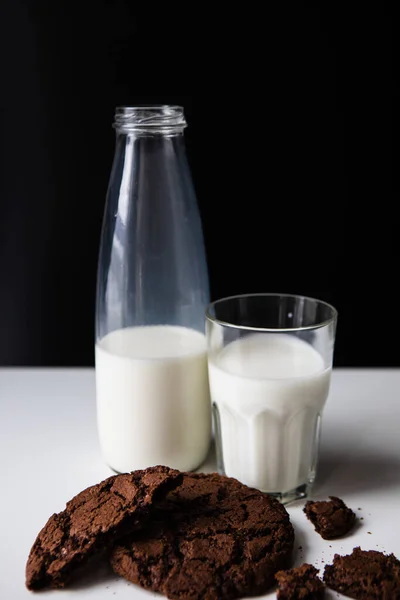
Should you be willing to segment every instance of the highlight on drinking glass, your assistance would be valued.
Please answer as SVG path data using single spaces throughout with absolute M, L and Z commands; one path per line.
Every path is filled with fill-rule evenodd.
M 284 503 L 308 496 L 316 475 L 322 414 L 329 394 L 337 320 L 337 311 L 333 306 L 320 300 L 297 295 L 281 294 L 251 294 L 224 298 L 211 303 L 206 310 L 206 327 L 210 391 L 212 403 L 218 472 L 235 478 L 245 484 L 273 495 Z

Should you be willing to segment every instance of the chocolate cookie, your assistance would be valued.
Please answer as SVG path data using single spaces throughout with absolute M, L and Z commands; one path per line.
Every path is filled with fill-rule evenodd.
M 355 523 L 356 515 L 341 499 L 334 496 L 330 496 L 330 501 L 307 501 L 303 509 L 307 517 L 312 523 L 319 534 L 325 539 L 332 539 L 343 536 L 348 533 Z
M 257 490 L 249 488 L 234 479 L 215 474 L 192 474 L 186 473 L 181 485 L 169 493 L 162 509 L 154 512 L 151 521 L 142 531 L 129 536 L 112 551 L 110 560 L 115 573 L 149 590 L 162 593 L 171 599 L 189 600 L 228 600 L 244 596 L 264 593 L 275 583 L 274 576 L 277 571 L 288 566 L 294 541 L 294 532 L 287 511 L 279 501 Z
M 30 552 L 26 567 L 26 587 L 31 590 L 38 590 L 45 587 L 63 587 L 73 571 L 91 556 L 114 541 L 118 535 L 125 534 L 142 523 L 148 515 L 152 503 L 165 495 L 182 480 L 182 473 L 162 466 L 158 466 L 144 470 L 112 476 L 102 482 L 84 490 L 68 502 L 64 511 L 52 515 L 37 537 Z
M 400 600 L 400 561 L 392 554 L 388 555 L 377 551 L 363 551 L 357 546 L 350 555 L 341 556 L 336 553 L 332 565 L 326 565 L 323 578 L 326 584 L 334 590 L 340 592 L 349 597 L 359 600 Z
M 277 600 L 322 600 L 325 596 L 325 585 L 317 575 L 318 570 L 312 565 L 306 563 L 298 567 L 284 571 L 280 571 L 274 576 L 278 582 Z

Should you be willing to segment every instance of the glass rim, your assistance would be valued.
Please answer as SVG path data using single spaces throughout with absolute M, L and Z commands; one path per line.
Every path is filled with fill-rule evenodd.
M 338 311 L 332 304 L 318 298 L 299 294 L 281 293 L 264 293 L 253 293 L 232 295 L 210 302 L 207 306 L 205 312 L 205 316 L 208 321 L 227 327 L 234 329 L 250 331 L 270 333 L 285 332 L 297 332 L 313 330 L 325 327 L 337 321 Z M 257 297 L 291 298 L 298 300 L 307 300 L 324 306 L 330 309 L 332 313 L 331 317 L 323 321 L 317 322 L 312 325 L 308 325 L 297 327 L 259 327 L 236 324 L 228 321 L 224 321 L 215 317 L 210 314 L 210 310 L 218 304 L 237 299 L 254 298 Z

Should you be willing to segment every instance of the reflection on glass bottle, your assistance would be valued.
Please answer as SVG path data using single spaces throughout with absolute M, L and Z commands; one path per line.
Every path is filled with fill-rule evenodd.
M 209 285 L 201 221 L 184 142 L 185 117 L 182 107 L 163 106 L 159 107 L 125 107 L 117 109 L 115 119 L 116 145 L 106 204 L 99 255 L 96 315 L 96 374 L 98 430 L 104 460 L 116 471 L 123 472 L 162 463 L 185 471 L 197 468 L 205 458 L 211 437 L 211 422 L 204 326 L 204 310 L 209 300 Z

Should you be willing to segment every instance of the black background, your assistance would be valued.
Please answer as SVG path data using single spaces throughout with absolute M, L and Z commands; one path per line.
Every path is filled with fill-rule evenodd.
M 107 184 L 114 150 L 113 113 L 116 105 L 153 102 L 183 104 L 188 121 L 187 146 L 203 222 L 213 299 L 234 293 L 287 292 L 316 296 L 333 303 L 340 310 L 335 360 L 336 366 L 400 366 L 398 293 L 398 189 L 392 176 L 392 103 L 396 99 L 392 71 L 392 17 L 383 4 L 352 9 L 333 3 L 283 3 L 273 9 L 261 2 L 260 10 L 230 3 L 224 10 L 198 3 L 168 6 L 123 1 L 86 3 L 3 0 L 0 4 L 0 365 L 84 366 L 93 364 L 95 280 L 99 237 Z

